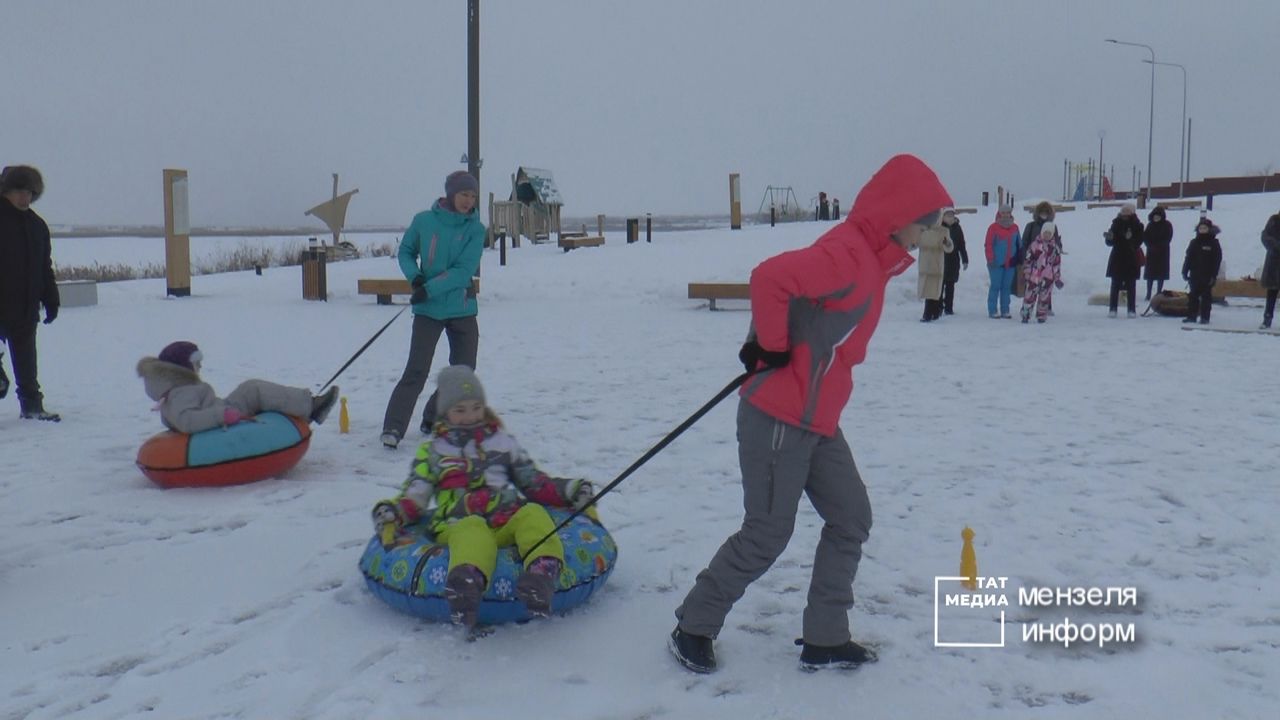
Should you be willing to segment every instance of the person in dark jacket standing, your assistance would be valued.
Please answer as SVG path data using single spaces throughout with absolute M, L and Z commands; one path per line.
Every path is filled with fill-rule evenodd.
M 471 284 L 481 262 L 485 232 L 477 211 L 478 181 L 464 170 L 446 176 L 445 196 L 438 199 L 430 210 L 419 213 L 414 217 L 399 246 L 398 260 L 401 271 L 414 289 L 410 299 L 414 315 L 409 354 L 404 371 L 389 400 L 385 413 L 381 440 L 384 446 L 395 449 L 404 435 L 418 399 L 425 385 L 441 333 L 446 333 L 450 347 L 449 364 L 475 368 L 478 348 L 478 303 Z M 434 392 L 427 401 L 420 429 L 429 435 L 437 413 L 437 396 Z
M 1277 297 L 1280 293 L 1280 213 L 1271 216 L 1261 234 L 1261 241 L 1267 251 L 1259 284 L 1267 290 L 1262 329 L 1267 329 L 1271 328 Z
M 1146 263 L 1143 271 L 1146 282 L 1146 300 L 1150 300 L 1154 283 L 1157 294 L 1163 290 L 1164 281 L 1169 279 L 1170 265 L 1170 247 L 1173 236 L 1173 226 L 1166 218 L 1166 210 L 1158 205 L 1148 216 L 1149 221 L 1143 233 L 1143 241 L 1146 246 Z
M 1139 275 L 1139 267 L 1136 253 L 1142 243 L 1144 229 L 1143 225 L 1136 215 L 1136 206 L 1131 203 L 1126 203 L 1111 224 L 1110 228 L 1104 235 L 1105 243 L 1112 248 L 1108 261 L 1106 276 L 1111 279 L 1109 310 L 1108 316 L 1114 319 L 1117 315 L 1118 297 L 1121 289 L 1127 292 L 1127 309 L 1129 318 L 1136 318 L 1136 281 Z
M 1189 283 L 1190 289 L 1188 300 L 1188 315 L 1182 322 L 1187 323 L 1195 323 L 1198 317 L 1200 324 L 1208 324 L 1212 305 L 1212 288 L 1216 282 L 1222 259 L 1222 250 L 1217 236 L 1218 228 L 1205 216 L 1197 224 L 1196 235 L 1188 245 L 1182 271 L 1183 279 Z
M 10 351 L 21 418 L 57 422 L 61 416 L 45 411 L 38 376 L 36 332 L 39 322 L 39 307 L 44 306 L 44 324 L 52 323 L 58 315 L 60 301 L 52 266 L 50 232 L 44 220 L 29 207 L 43 194 L 44 184 L 40 172 L 34 167 L 18 165 L 4 168 L 0 175 L 0 342 L 7 342 Z M 7 395 L 8 383 L 0 363 L 0 397 Z
M 949 209 L 944 212 L 942 222 L 948 233 L 954 247 L 954 251 L 944 255 L 944 268 L 942 302 L 944 315 L 953 315 L 955 285 L 958 280 L 961 269 L 967 270 L 969 262 L 965 242 L 963 230 L 953 209 Z

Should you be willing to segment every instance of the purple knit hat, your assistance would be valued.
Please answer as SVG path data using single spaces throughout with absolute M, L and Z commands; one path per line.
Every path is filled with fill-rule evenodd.
M 469 190 L 473 192 L 478 192 L 478 180 L 467 171 L 458 170 L 448 175 L 445 182 L 445 195 L 451 205 L 455 195 L 463 191 Z
M 202 354 L 199 349 L 194 343 L 187 341 L 176 341 L 166 346 L 159 355 L 159 360 L 184 367 L 194 371 L 196 364 L 202 361 Z

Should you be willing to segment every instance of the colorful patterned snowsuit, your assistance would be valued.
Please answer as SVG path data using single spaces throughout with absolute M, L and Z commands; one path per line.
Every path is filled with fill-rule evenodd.
M 418 448 L 410 473 L 399 496 L 375 505 L 375 525 L 381 508 L 390 506 L 404 525 L 427 517 L 438 541 L 449 546 L 451 570 L 461 564 L 475 565 L 488 579 L 492 577 L 499 548 L 515 543 L 526 567 L 539 557 L 555 557 L 563 566 L 564 554 L 560 539 L 554 535 L 537 548 L 535 556 L 528 556 L 526 551 L 556 526 L 544 506 L 569 507 L 584 480 L 552 477 L 539 470 L 518 442 L 494 420 L 475 427 L 453 427 L 443 422 L 436 423 L 433 437 Z
M 1045 322 L 1050 311 L 1054 286 L 1061 282 L 1061 253 L 1053 237 L 1046 238 L 1041 235 L 1032 240 L 1026 254 L 1026 286 L 1020 315 L 1024 321 L 1029 319 L 1034 308 L 1038 322 Z

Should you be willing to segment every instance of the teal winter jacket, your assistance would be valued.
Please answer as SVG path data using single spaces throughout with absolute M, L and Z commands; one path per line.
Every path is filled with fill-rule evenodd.
M 416 214 L 399 245 L 398 260 L 402 273 L 410 282 L 420 273 L 426 280 L 427 300 L 413 305 L 413 313 L 441 320 L 472 316 L 478 313 L 478 303 L 471 289 L 472 277 L 477 274 L 483 250 L 485 230 L 476 211 L 463 215 L 445 208 L 438 199 L 430 210 Z

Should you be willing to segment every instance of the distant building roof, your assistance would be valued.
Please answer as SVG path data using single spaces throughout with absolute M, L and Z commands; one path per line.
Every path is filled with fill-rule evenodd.
M 516 178 L 517 184 L 527 181 L 533 186 L 539 201 L 545 204 L 557 204 L 564 205 L 563 200 L 556 185 L 551 171 L 544 169 L 525 167 L 519 167 Z

